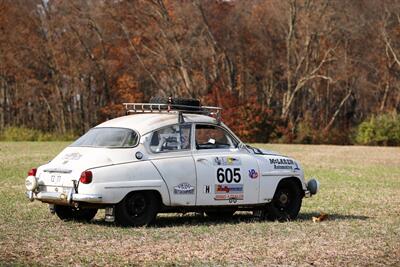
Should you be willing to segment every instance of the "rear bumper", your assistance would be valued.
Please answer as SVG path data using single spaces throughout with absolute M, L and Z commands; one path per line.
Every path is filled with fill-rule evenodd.
M 57 203 L 62 202 L 68 204 L 72 204 L 70 203 L 75 202 L 100 203 L 102 201 L 102 197 L 101 195 L 93 194 L 82 194 L 74 193 L 72 189 L 67 193 L 51 192 L 40 192 L 36 193 L 31 191 L 28 191 L 25 193 L 28 199 L 32 201 L 37 200 L 50 203 Z

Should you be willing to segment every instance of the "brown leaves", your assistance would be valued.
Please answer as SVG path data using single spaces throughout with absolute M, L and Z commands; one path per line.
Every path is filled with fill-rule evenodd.
M 315 217 L 316 216 L 312 217 L 312 219 L 314 223 L 319 222 L 321 222 L 327 219 L 328 218 L 328 214 L 326 214 L 322 212 L 321 211 L 320 215 Z

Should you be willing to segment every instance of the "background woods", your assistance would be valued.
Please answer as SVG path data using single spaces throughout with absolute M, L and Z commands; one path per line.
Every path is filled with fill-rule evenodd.
M 153 0 L 121 1 L 0 0 L 0 131 L 11 126 L 23 126 L 52 132 L 81 134 L 99 122 L 123 114 L 121 102 L 147 101 L 154 95 L 193 97 L 200 98 L 204 104 L 224 106 L 223 118 L 244 140 L 255 142 L 275 141 L 315 143 L 325 142 L 343 144 L 352 142 L 355 128 L 365 121 L 361 128 L 370 134 L 367 122 L 372 123 L 379 114 L 386 114 L 387 120 L 399 121 L 400 99 L 400 3 L 396 1 L 321 1 L 301 0 L 241 1 L 201 0 L 187 1 Z M 390 143 L 382 139 L 383 144 Z

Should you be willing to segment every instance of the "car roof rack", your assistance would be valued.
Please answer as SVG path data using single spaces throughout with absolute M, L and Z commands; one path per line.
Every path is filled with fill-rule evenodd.
M 183 114 L 197 114 L 209 116 L 215 118 L 219 124 L 221 121 L 221 114 L 222 108 L 218 107 L 206 106 L 195 106 L 172 104 L 150 103 L 123 103 L 126 111 L 126 115 L 133 114 L 144 113 L 148 114 L 155 113 L 168 113 L 166 114 L 178 113 L 178 119 L 179 123 L 184 123 Z

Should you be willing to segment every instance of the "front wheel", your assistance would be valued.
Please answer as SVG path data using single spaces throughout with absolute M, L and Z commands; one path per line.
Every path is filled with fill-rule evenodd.
M 273 221 L 277 220 L 280 221 L 288 221 L 296 219 L 300 210 L 302 203 L 302 192 L 298 185 L 295 181 L 291 180 L 287 180 L 280 183 L 275 193 L 271 203 L 268 204 L 265 211 L 267 219 Z
M 159 201 L 153 193 L 149 192 L 132 192 L 125 197 L 121 202 L 116 205 L 115 214 L 116 223 L 123 226 L 132 226 L 136 227 L 148 225 L 155 220 L 158 211 L 159 205 Z
M 83 209 L 77 209 L 69 206 L 55 205 L 54 210 L 56 214 L 61 220 L 68 221 L 74 220 L 77 221 L 88 222 L 92 220 L 95 216 L 98 210 L 96 209 L 91 208 Z

